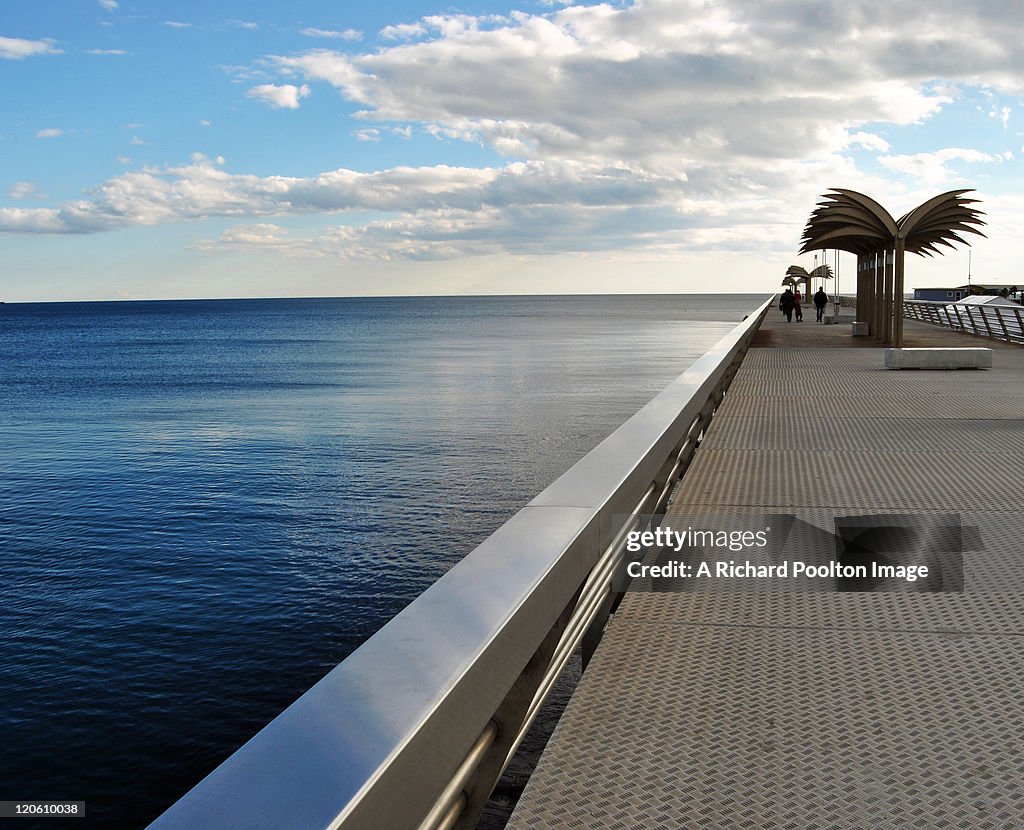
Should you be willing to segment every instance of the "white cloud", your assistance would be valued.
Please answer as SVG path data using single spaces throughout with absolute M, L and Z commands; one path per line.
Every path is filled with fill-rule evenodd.
M 427 31 L 426 27 L 418 22 L 414 24 L 402 24 L 390 25 L 382 29 L 378 34 L 379 37 L 386 40 L 406 40 L 411 39 L 425 35 Z
M 266 247 L 276 245 L 280 243 L 288 244 L 284 237 L 287 233 L 287 230 L 276 225 L 267 223 L 257 223 L 259 224 L 239 225 L 223 232 L 220 238 L 222 244 Z
M 308 85 L 297 86 L 290 84 L 282 85 L 262 84 L 252 88 L 246 93 L 247 97 L 262 101 L 274 108 L 298 109 L 300 105 L 299 100 L 310 95 L 310 89 Z
M 420 168 L 399 168 L 379 173 L 363 173 L 344 169 L 329 171 L 311 178 L 261 177 L 245 174 L 231 174 L 219 168 L 225 160 L 195 153 L 189 165 L 129 172 L 115 177 L 96 188 L 91 198 L 67 203 L 58 208 L 39 208 L 34 215 L 39 223 L 30 229 L 45 232 L 83 233 L 133 226 L 199 219 L 214 216 L 258 217 L 279 215 L 371 210 L 397 212 L 437 209 L 452 205 L 468 209 L 482 202 L 484 189 L 492 187 L 500 176 L 499 170 L 448 167 Z M 0 210 L 0 229 L 10 230 L 11 215 Z M 29 228 L 31 215 L 19 212 L 16 216 L 20 228 Z M 498 189 L 494 198 L 507 200 Z
M 56 210 L 52 209 L 26 208 L 0 208 L 0 232 L 25 233 L 67 233 Z
M 386 131 L 411 135 L 412 125 L 442 141 L 478 143 L 531 165 L 532 176 L 513 177 L 516 161 L 506 166 L 491 188 L 536 186 L 540 175 L 561 210 L 586 212 L 597 228 L 598 207 L 623 220 L 630 209 L 652 222 L 650 234 L 626 221 L 626 232 L 608 234 L 623 244 L 662 245 L 678 236 L 655 218 L 686 216 L 689 244 L 740 246 L 740 238 L 759 238 L 750 228 L 786 228 L 786 246 L 795 247 L 806 213 L 825 186 L 838 184 L 865 189 L 884 199 L 917 196 L 917 190 L 949 177 L 957 165 L 996 159 L 978 151 L 914 155 L 894 151 L 891 142 L 907 134 L 885 126 L 923 125 L 984 79 L 1004 96 L 1024 93 L 1018 66 L 1024 64 L 1024 26 L 1016 24 L 1012 0 L 995 0 L 997 8 L 944 3 L 912 16 L 905 1 L 869 8 L 863 4 L 811 4 L 798 0 L 753 5 L 735 0 L 641 0 L 623 4 L 567 5 L 542 14 L 512 13 L 508 16 L 434 15 L 380 29 L 381 48 L 355 53 L 318 49 L 267 58 L 286 77 L 328 84 L 363 109 L 356 116 L 373 124 L 353 132 L 359 139 L 374 140 Z M 488 193 L 475 208 L 464 208 L 454 196 L 437 208 L 413 207 L 401 216 L 405 234 L 426 234 L 445 210 L 480 210 L 481 228 L 464 216 L 454 225 L 469 237 L 491 222 L 512 242 L 517 226 L 503 221 L 508 206 L 489 204 Z M 583 190 L 595 203 L 580 202 L 579 170 L 622 171 L 598 191 L 591 179 Z M 881 155 L 882 170 L 899 176 L 869 175 L 856 168 L 854 148 Z M 532 230 L 557 248 L 550 230 L 542 224 Z M 913 170 L 921 179 L 911 185 L 902 176 Z M 780 220 L 765 225 L 765 214 Z
M 895 172 L 909 177 L 921 185 L 937 186 L 949 183 L 960 177 L 949 165 L 958 162 L 974 164 L 998 162 L 1005 157 L 1001 155 L 994 155 L 967 148 L 948 148 L 937 151 L 912 154 L 880 156 L 878 160 L 885 167 Z
M 300 34 L 309 37 L 346 40 L 347 41 L 356 41 L 361 40 L 363 36 L 363 32 L 355 29 L 335 30 L 331 30 L 316 28 L 306 28 L 300 30 Z
M 887 152 L 890 148 L 890 143 L 878 135 L 866 132 L 859 131 L 849 135 L 848 140 L 849 146 L 858 146 L 864 149 L 879 152 Z
M 504 254 L 518 256 L 600 253 L 641 249 L 645 256 L 671 258 L 681 254 L 726 247 L 763 256 L 777 250 L 778 226 L 750 223 L 728 228 L 705 226 L 707 218 L 664 207 L 636 208 L 593 206 L 536 205 L 433 210 L 355 225 L 345 224 L 317 232 L 293 233 L 273 225 L 241 226 L 199 246 L 206 251 L 228 248 L 277 252 L 292 257 L 323 256 L 381 260 L 433 260 Z
M 206 154 L 199 152 L 193 152 L 190 157 L 193 163 L 200 166 L 212 164 L 220 166 L 225 164 L 225 159 L 221 154 L 211 159 Z
M 163 25 L 173 28 L 192 28 L 194 24 L 187 22 L 175 21 L 171 20 L 163 21 Z
M 365 106 L 364 118 L 432 124 L 458 139 L 483 142 L 504 153 L 520 157 L 605 158 L 686 165 L 729 156 L 736 161 L 818 157 L 842 150 L 869 123 L 911 124 L 927 120 L 952 100 L 953 83 L 934 84 L 936 78 L 970 81 L 982 73 L 1024 91 L 1017 68 L 1024 60 L 1021 27 L 1008 26 L 988 9 L 945 6 L 908 20 L 900 2 L 871 13 L 859 3 L 825 7 L 789 0 L 766 4 L 647 1 L 626 5 L 571 6 L 543 15 L 514 14 L 508 19 L 460 15 L 434 16 L 381 29 L 380 38 L 413 41 L 356 55 L 319 50 L 272 59 L 284 71 L 335 86 L 347 98 Z
M 63 135 L 64 131 L 59 128 L 48 128 L 39 130 L 36 134 L 36 138 L 44 139 L 58 137 Z
M 395 218 L 344 231 L 333 231 L 316 245 L 337 251 L 344 240 L 364 246 L 374 240 L 403 242 L 388 255 L 462 250 L 466 253 L 502 250 L 534 253 L 547 246 L 555 250 L 605 249 L 675 239 L 688 230 L 717 226 L 726 218 L 743 224 L 753 215 L 761 225 L 765 202 L 739 196 L 730 202 L 682 203 L 687 181 L 629 167 L 602 167 L 572 162 L 518 162 L 495 168 L 446 167 L 398 168 L 368 174 L 342 168 L 307 178 L 232 174 L 220 168 L 224 159 L 195 154 L 190 165 L 157 170 L 147 169 L 118 175 L 97 188 L 92 197 L 30 212 L 0 208 L 0 230 L 49 233 L 89 233 L 126 227 L 220 217 L 252 218 L 323 213 L 393 213 Z M 417 247 L 412 237 L 431 242 L 426 248 Z
M 53 39 L 32 40 L 0 36 L 0 58 L 6 59 L 17 60 L 36 55 L 57 54 L 63 54 L 62 50 L 56 47 Z
M 119 3 L 115 0 L 97 0 L 98 4 L 103 8 L 108 11 L 112 12 L 118 10 Z
M 810 67 L 787 44 L 768 45 L 749 35 L 746 25 L 720 14 L 701 21 L 685 4 L 647 3 L 616 11 L 607 6 L 566 8 L 548 17 L 519 15 L 516 21 L 488 28 L 461 15 L 384 29 L 381 37 L 411 37 L 434 33 L 426 40 L 356 56 L 320 50 L 274 59 L 282 70 L 336 86 L 346 98 L 364 105 L 367 119 L 427 122 L 459 139 L 484 142 L 511 156 L 541 157 L 697 161 L 729 154 L 734 158 L 788 158 L 833 152 L 844 147 L 847 132 L 869 121 L 909 123 L 926 118 L 949 100 L 920 90 L 915 82 L 872 78 L 848 52 Z M 820 81 L 833 72 L 846 80 L 825 91 Z
M 1011 113 L 1011 108 L 1007 106 L 1003 106 L 997 109 L 995 107 L 989 114 L 990 117 L 998 119 L 1001 123 L 1004 129 L 1008 128 L 1008 124 Z
M 18 181 L 13 184 L 8 192 L 9 198 L 18 200 L 27 199 L 39 199 L 46 198 L 44 194 L 40 193 L 35 183 L 28 181 Z
M 120 49 L 89 49 L 85 51 L 89 54 L 100 56 L 123 56 L 131 54 L 128 51 Z
M 871 193 L 897 214 L 932 194 L 927 189 L 971 166 L 1013 161 L 968 146 L 927 153 L 943 143 L 905 147 L 908 134 L 925 135 L 936 115 L 988 83 L 979 120 L 997 131 L 1010 96 L 1024 95 L 1024 32 L 1016 0 L 991 0 L 991 5 L 940 3 L 923 10 L 905 0 L 882 5 L 781 0 L 758 4 L 732 0 L 640 0 L 585 5 L 553 3 L 540 14 L 516 12 L 508 16 L 436 15 L 383 28 L 372 48 L 317 49 L 266 57 L 243 76 L 247 96 L 278 108 L 296 109 L 316 84 L 327 85 L 360 109 L 354 137 L 373 141 L 388 134 L 481 144 L 506 158 L 488 167 L 399 167 L 368 174 L 344 168 L 304 178 L 233 173 L 201 157 L 186 165 L 125 172 L 78 200 L 51 207 L 0 211 L 0 229 L 10 232 L 87 233 L 122 227 L 227 217 L 241 223 L 206 247 L 280 251 L 293 255 L 428 258 L 469 255 L 636 251 L 665 260 L 712 249 L 790 256 L 814 200 L 828 185 L 848 186 Z M 307 232 L 271 222 L 304 214 L 337 214 L 337 228 Z M 305 29 L 303 36 L 353 40 L 340 30 Z M 870 174 L 856 166 L 866 151 L 873 156 Z M 379 218 L 366 223 L 355 215 L 370 212 Z

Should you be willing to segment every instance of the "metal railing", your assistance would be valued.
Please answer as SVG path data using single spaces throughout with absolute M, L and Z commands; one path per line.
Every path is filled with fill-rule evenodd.
M 611 585 L 630 530 L 637 528 L 643 515 L 663 511 L 673 487 L 683 473 L 774 298 L 764 303 L 665 389 L 487 539 L 154 822 L 152 830 L 186 830 L 246 828 L 435 830 L 474 827 L 487 798 L 570 656 L 582 641 L 585 655 L 600 636 L 616 598 Z
M 1020 306 L 998 305 L 979 305 L 964 303 L 946 303 L 938 301 L 904 300 L 904 317 L 949 328 L 955 330 L 1014 343 L 1024 343 L 1024 309 Z

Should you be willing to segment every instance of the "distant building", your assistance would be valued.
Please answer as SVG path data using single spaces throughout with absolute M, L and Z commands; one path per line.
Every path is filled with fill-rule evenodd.
M 914 300 L 941 301 L 947 302 L 959 300 L 968 294 L 968 287 L 964 286 L 953 288 L 940 288 L 936 287 L 922 288 L 916 288 L 914 291 Z
M 918 288 L 914 289 L 914 299 L 947 302 L 956 302 L 966 297 L 975 295 L 988 296 L 1011 296 L 1015 295 L 1020 299 L 1021 291 L 1016 286 L 992 284 L 988 285 L 980 285 L 975 283 L 953 287 L 940 287 Z

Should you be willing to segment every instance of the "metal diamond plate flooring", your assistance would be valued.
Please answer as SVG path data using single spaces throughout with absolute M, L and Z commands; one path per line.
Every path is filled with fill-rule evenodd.
M 680 503 L 722 506 L 756 504 L 779 506 L 884 507 L 939 509 L 955 504 L 962 509 L 982 509 L 992 505 L 992 495 L 988 490 L 995 480 L 1017 494 L 1024 494 L 1024 464 L 1018 452 L 973 452 L 966 459 L 940 452 L 908 454 L 846 450 L 839 452 L 730 450 L 708 448 L 696 457 L 693 464 L 694 481 L 680 490 Z
M 756 579 L 727 591 L 697 590 L 685 579 L 685 592 L 627 592 L 512 817 L 509 828 L 1017 828 L 1024 827 L 1024 388 L 1024 348 L 998 348 L 993 369 L 982 372 L 891 372 L 882 368 L 882 350 L 850 342 L 843 327 L 788 330 L 770 315 L 734 382 L 665 519 L 676 526 L 755 527 L 788 515 L 800 524 L 787 556 L 829 556 L 836 519 L 861 515 L 957 518 L 964 528 L 963 593 L 844 593 L 791 590 Z M 932 345 L 986 345 L 950 332 L 914 332 Z
M 713 421 L 709 432 L 715 440 L 707 444 L 718 450 L 774 450 L 820 452 L 862 451 L 867 446 L 873 451 L 886 453 L 929 452 L 944 453 L 948 447 L 956 447 L 958 452 L 1000 454 L 1018 452 L 1024 435 L 1024 419 L 975 419 L 971 420 L 912 418 L 903 419 L 795 416 L 767 419 L 756 416 L 724 416 Z
M 1020 828 L 1024 813 L 1019 750 L 1024 740 L 1024 704 L 1017 674 L 1006 670 L 1020 661 L 1020 638 L 956 636 L 943 632 L 894 632 L 883 630 L 681 627 L 672 631 L 632 622 L 618 615 L 569 706 L 514 815 L 513 826 L 536 828 L 910 828 Z

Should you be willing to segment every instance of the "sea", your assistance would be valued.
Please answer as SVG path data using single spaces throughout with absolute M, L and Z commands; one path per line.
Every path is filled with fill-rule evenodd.
M 70 800 L 86 802 L 86 816 L 71 827 L 143 828 L 697 358 L 766 298 L 759 295 L 360 298 L 0 304 L 0 800 Z M 70 820 L 45 819 L 38 827 L 66 826 Z

